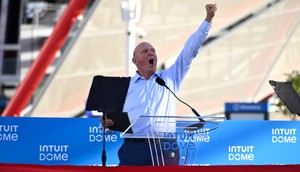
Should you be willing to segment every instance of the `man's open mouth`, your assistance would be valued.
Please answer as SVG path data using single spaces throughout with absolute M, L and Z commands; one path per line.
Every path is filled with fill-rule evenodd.
M 154 63 L 154 59 L 149 59 L 149 64 L 153 65 Z

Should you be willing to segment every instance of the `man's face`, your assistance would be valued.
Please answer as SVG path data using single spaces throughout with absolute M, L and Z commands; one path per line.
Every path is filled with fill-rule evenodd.
M 146 42 L 142 42 L 144 43 L 141 43 L 136 47 L 132 61 L 137 67 L 140 74 L 144 76 L 146 74 L 151 74 L 151 75 L 156 71 L 157 63 L 157 58 L 155 50 L 152 45 Z

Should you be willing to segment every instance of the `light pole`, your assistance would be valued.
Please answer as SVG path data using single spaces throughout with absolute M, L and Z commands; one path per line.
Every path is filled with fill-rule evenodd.
M 131 60 L 133 55 L 133 53 L 136 43 L 136 35 L 141 29 L 136 27 L 136 23 L 139 22 L 140 18 L 141 7 L 140 2 L 139 0 L 124 0 L 121 4 L 121 11 L 122 19 L 126 24 L 126 72 L 127 76 L 133 76 L 135 73 L 135 67 Z

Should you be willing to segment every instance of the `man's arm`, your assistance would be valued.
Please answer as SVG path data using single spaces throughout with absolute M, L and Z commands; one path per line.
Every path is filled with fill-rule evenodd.
M 173 65 L 168 69 L 162 72 L 162 77 L 163 75 L 164 79 L 168 78 L 171 78 L 174 82 L 174 84 L 169 86 L 172 90 L 176 92 L 178 89 L 181 82 L 188 71 L 190 67 L 192 60 L 197 56 L 199 48 L 200 48 L 205 40 L 212 25 L 211 23 L 217 9 L 215 4 L 207 4 L 205 7 L 207 12 L 205 20 L 203 21 L 199 27 L 188 39 L 185 43 L 183 48 L 177 59 Z

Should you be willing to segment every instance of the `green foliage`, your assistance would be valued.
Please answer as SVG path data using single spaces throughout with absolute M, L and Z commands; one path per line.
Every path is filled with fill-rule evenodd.
M 299 96 L 300 94 L 300 75 L 299 71 L 291 71 L 293 72 L 289 74 L 285 74 L 287 77 L 287 81 L 292 83 L 292 85 L 298 94 Z M 283 114 L 288 116 L 292 119 L 295 119 L 296 117 L 296 115 L 290 113 L 290 112 L 287 108 L 285 104 L 278 98 L 280 97 L 275 98 L 277 99 L 276 103 L 274 104 L 279 108 L 275 111 L 279 112 L 283 113 Z

